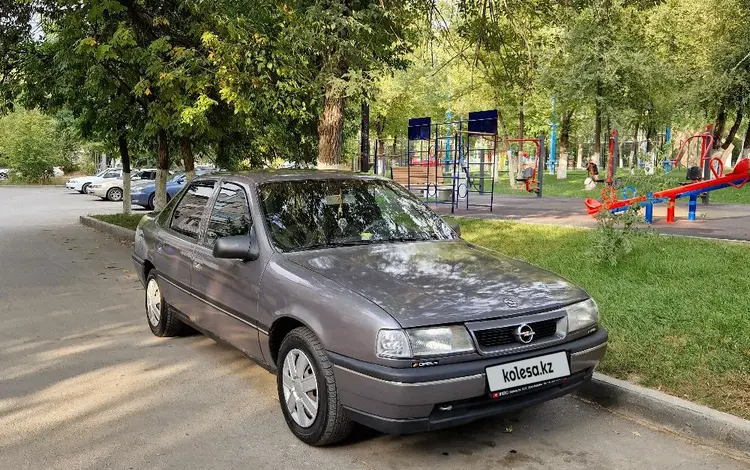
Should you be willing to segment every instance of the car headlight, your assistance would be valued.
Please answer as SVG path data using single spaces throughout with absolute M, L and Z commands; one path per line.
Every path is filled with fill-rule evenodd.
M 465 327 L 460 325 L 411 329 L 407 330 L 379 330 L 376 345 L 376 354 L 382 358 L 406 358 L 435 356 L 471 352 L 475 350 L 471 337 Z
M 597 304 L 593 299 L 588 299 L 588 300 L 571 305 L 565 308 L 567 314 L 568 328 L 568 333 L 572 333 L 598 324 L 600 316 Z

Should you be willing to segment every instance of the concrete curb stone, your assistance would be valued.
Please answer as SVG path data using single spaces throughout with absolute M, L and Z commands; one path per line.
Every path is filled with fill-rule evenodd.
M 579 397 L 589 400 L 605 408 L 620 414 L 642 420 L 684 436 L 714 443 L 744 453 L 750 454 L 750 421 L 675 397 L 659 391 L 643 387 L 595 372 L 593 379 L 576 392 Z
M 122 241 L 133 243 L 135 239 L 135 231 L 99 220 L 88 216 L 80 216 L 80 222 L 82 225 L 90 227 L 105 233 L 109 234 Z

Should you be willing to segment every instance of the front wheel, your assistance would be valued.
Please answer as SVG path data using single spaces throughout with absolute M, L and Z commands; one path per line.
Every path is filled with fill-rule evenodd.
M 290 332 L 284 339 L 281 346 L 277 366 L 277 385 L 280 404 L 288 427 L 297 438 L 310 445 L 321 446 L 336 443 L 346 438 L 351 432 L 353 424 L 346 415 L 340 400 L 333 371 L 333 367 L 320 341 L 312 331 L 305 327 L 299 327 Z
M 85 183 L 82 187 L 80 191 L 78 191 L 82 194 L 86 194 L 87 193 L 87 189 L 90 185 L 89 183 Z
M 122 201 L 123 197 L 123 190 L 120 188 L 115 187 L 110 189 L 107 193 L 107 199 L 114 202 L 118 202 Z

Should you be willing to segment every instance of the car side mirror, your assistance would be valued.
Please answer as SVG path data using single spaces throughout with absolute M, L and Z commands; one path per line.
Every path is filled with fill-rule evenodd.
M 257 260 L 260 256 L 260 252 L 257 241 L 255 236 L 247 235 L 242 235 L 238 236 L 223 237 L 216 240 L 213 250 L 213 255 L 215 258 L 228 259 L 240 259 L 244 261 L 252 261 Z
M 450 224 L 450 226 L 459 237 L 461 237 L 461 229 L 459 224 L 457 223 L 454 223 Z

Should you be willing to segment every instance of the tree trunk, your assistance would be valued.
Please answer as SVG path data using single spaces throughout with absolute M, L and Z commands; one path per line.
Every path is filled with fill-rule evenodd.
M 568 156 L 570 141 L 570 130 L 573 113 L 572 110 L 564 113 L 561 120 L 559 144 L 560 146 L 560 153 L 557 172 L 557 179 L 567 179 L 567 171 L 569 154 Z
M 194 179 L 195 175 L 194 155 L 192 149 L 192 145 L 190 141 L 187 137 L 182 137 L 180 140 L 180 150 L 186 174 L 186 179 L 188 183 Z
M 630 167 L 634 167 L 637 166 L 637 161 L 638 151 L 639 145 L 638 136 L 640 129 L 640 121 L 636 120 L 634 127 L 634 130 L 632 148 L 630 154 Z
M 726 139 L 721 146 L 722 149 L 725 150 L 730 146 L 741 124 L 742 120 L 743 108 L 742 103 L 743 102 L 739 101 L 737 107 L 735 120 L 729 131 Z
M 720 149 L 726 121 L 726 110 L 724 105 L 722 102 L 718 110 L 714 128 L 713 136 L 714 140 L 712 147 L 713 150 L 718 150 Z
M 750 123 L 747 128 L 743 142 L 741 154 L 741 158 L 746 158 L 750 157 Z
M 123 197 L 122 201 L 123 207 L 123 214 L 130 215 L 132 207 L 131 204 L 131 165 L 128 146 L 127 143 L 126 134 L 124 132 L 118 136 L 118 144 L 123 170 L 122 174 L 123 188 Z
M 365 172 L 369 172 L 370 150 L 370 133 L 369 129 L 370 125 L 370 115 L 369 104 L 364 98 L 361 103 L 361 118 L 360 141 L 360 171 Z
M 596 167 L 601 167 L 601 143 L 602 125 L 602 121 L 601 98 L 597 92 L 595 103 L 595 121 L 594 152 L 590 159 L 592 161 L 598 166 Z
M 502 112 L 498 106 L 498 124 L 500 128 L 502 139 L 502 143 L 501 147 L 506 153 L 509 148 L 509 136 Z M 515 188 L 517 184 L 516 177 L 517 165 L 515 165 L 514 157 L 512 155 L 508 162 L 509 168 L 509 173 L 510 187 Z
M 327 92 L 325 98 L 323 110 L 319 118 L 318 125 L 319 142 L 318 151 L 318 168 L 338 168 L 341 164 L 343 137 L 344 115 L 344 108 L 345 102 L 344 97 Z
M 646 152 L 649 153 L 652 151 L 653 147 L 653 141 L 655 130 L 653 125 L 649 124 L 647 130 L 646 143 L 647 147 L 646 148 Z
M 166 205 L 167 201 L 166 184 L 168 177 L 168 173 L 170 165 L 169 156 L 169 151 L 166 131 L 162 129 L 157 132 L 157 137 L 158 156 L 156 186 L 155 193 L 154 210 L 158 212 L 162 210 Z

